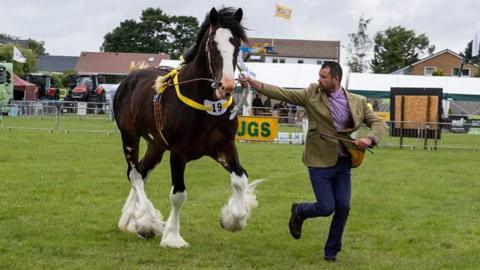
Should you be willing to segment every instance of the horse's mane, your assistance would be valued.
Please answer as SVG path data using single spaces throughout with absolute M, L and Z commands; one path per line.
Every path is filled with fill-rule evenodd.
M 233 36 L 240 38 L 243 42 L 247 43 L 248 39 L 246 33 L 246 28 L 239 22 L 234 19 L 234 16 L 236 9 L 232 7 L 224 7 L 218 11 L 217 25 L 221 27 L 227 28 L 231 30 Z M 196 38 L 196 44 L 184 54 L 184 59 L 185 63 L 191 62 L 195 57 L 199 49 L 202 42 L 203 37 L 211 25 L 209 13 L 208 12 L 201 26 Z

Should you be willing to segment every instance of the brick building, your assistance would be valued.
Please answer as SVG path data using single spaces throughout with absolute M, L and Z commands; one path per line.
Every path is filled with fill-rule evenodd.
M 321 65 L 325 61 L 333 61 L 338 62 L 340 58 L 340 41 L 307 40 L 289 39 L 274 39 L 272 45 L 272 39 L 264 38 L 249 38 L 249 47 L 256 48 L 263 47 L 266 49 L 256 54 L 253 54 L 248 61 L 251 62 L 279 63 L 312 64 Z
M 390 74 L 407 75 L 415 75 L 432 76 L 435 71 L 439 72 L 440 70 L 443 74 L 443 76 L 457 76 L 460 69 L 461 64 L 463 60 L 462 56 L 448 49 L 446 49 L 431 55 L 412 64 L 408 66 L 395 71 Z M 466 63 L 463 67 L 462 77 L 479 77 L 479 66 L 475 64 L 470 64 Z

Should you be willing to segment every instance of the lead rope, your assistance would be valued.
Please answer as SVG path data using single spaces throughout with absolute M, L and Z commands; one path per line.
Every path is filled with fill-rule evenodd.
M 242 106 L 246 103 L 247 99 L 247 97 L 251 89 L 250 85 L 247 81 L 247 88 L 242 88 L 242 95 L 241 95 L 239 100 L 238 103 L 236 103 L 234 107 L 231 111 L 229 119 L 232 120 L 237 116 L 238 112 Z M 244 73 L 240 73 L 238 79 L 239 81 L 243 76 L 244 78 Z M 238 67 L 239 69 L 240 71 L 240 67 Z
M 242 94 L 238 102 L 232 110 L 230 116 L 230 120 L 232 120 L 237 116 L 238 112 L 243 105 L 247 103 L 247 97 L 251 90 L 251 86 L 247 81 L 247 88 L 242 88 Z M 246 76 L 255 76 L 253 72 L 249 71 L 248 67 L 244 64 L 243 58 L 243 54 L 242 50 L 240 50 L 237 57 L 237 67 L 240 72 L 237 81 L 240 81 L 240 79 Z

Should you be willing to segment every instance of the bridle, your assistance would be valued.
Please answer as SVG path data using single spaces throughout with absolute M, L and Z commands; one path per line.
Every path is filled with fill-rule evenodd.
M 206 43 L 205 48 L 207 56 L 208 65 L 210 72 L 211 75 L 213 79 L 210 80 L 213 80 L 212 84 L 212 88 L 216 89 L 221 86 L 221 82 L 218 81 L 215 77 L 215 75 L 213 71 L 211 58 L 210 43 L 210 39 L 212 31 L 212 26 L 210 26 L 209 29 Z
M 211 83 L 211 88 L 216 89 L 221 86 L 221 82 L 216 79 L 215 76 L 212 66 L 211 54 L 210 47 L 210 39 L 212 31 L 212 26 L 210 26 L 209 29 L 205 47 L 205 52 L 207 56 L 207 60 L 209 69 L 211 76 L 211 78 L 206 78 L 202 77 L 178 82 L 179 83 L 168 83 L 167 86 L 170 86 L 181 85 L 196 81 L 207 81 Z M 182 67 L 181 65 L 180 69 L 180 71 Z

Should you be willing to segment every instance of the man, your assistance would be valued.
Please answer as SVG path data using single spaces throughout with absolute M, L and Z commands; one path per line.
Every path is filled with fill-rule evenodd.
M 263 108 L 263 104 L 258 94 L 257 94 L 253 100 L 252 103 L 253 111 L 254 115 L 259 115 Z
M 308 168 L 310 178 L 317 202 L 313 203 L 292 203 L 289 225 L 291 235 L 296 239 L 300 239 L 302 225 L 305 219 L 321 216 L 329 216 L 334 213 L 324 251 L 324 258 L 328 261 L 336 261 L 337 253 L 341 250 L 343 233 L 350 207 L 351 183 L 351 158 L 349 149 L 364 151 L 367 148 L 378 144 L 385 130 L 385 123 L 368 108 L 366 98 L 361 96 L 351 94 L 341 87 L 342 70 L 339 64 L 335 62 L 325 62 L 320 69 L 318 83 L 313 83 L 305 90 L 288 90 L 261 82 L 250 77 L 241 78 L 242 85 L 249 84 L 263 95 L 286 102 L 304 107 L 309 120 L 307 136 L 303 158 L 303 162 Z M 360 127 L 363 122 L 370 127 L 370 131 L 366 137 L 357 139 L 350 143 L 346 143 L 343 139 L 351 140 L 350 135 Z

